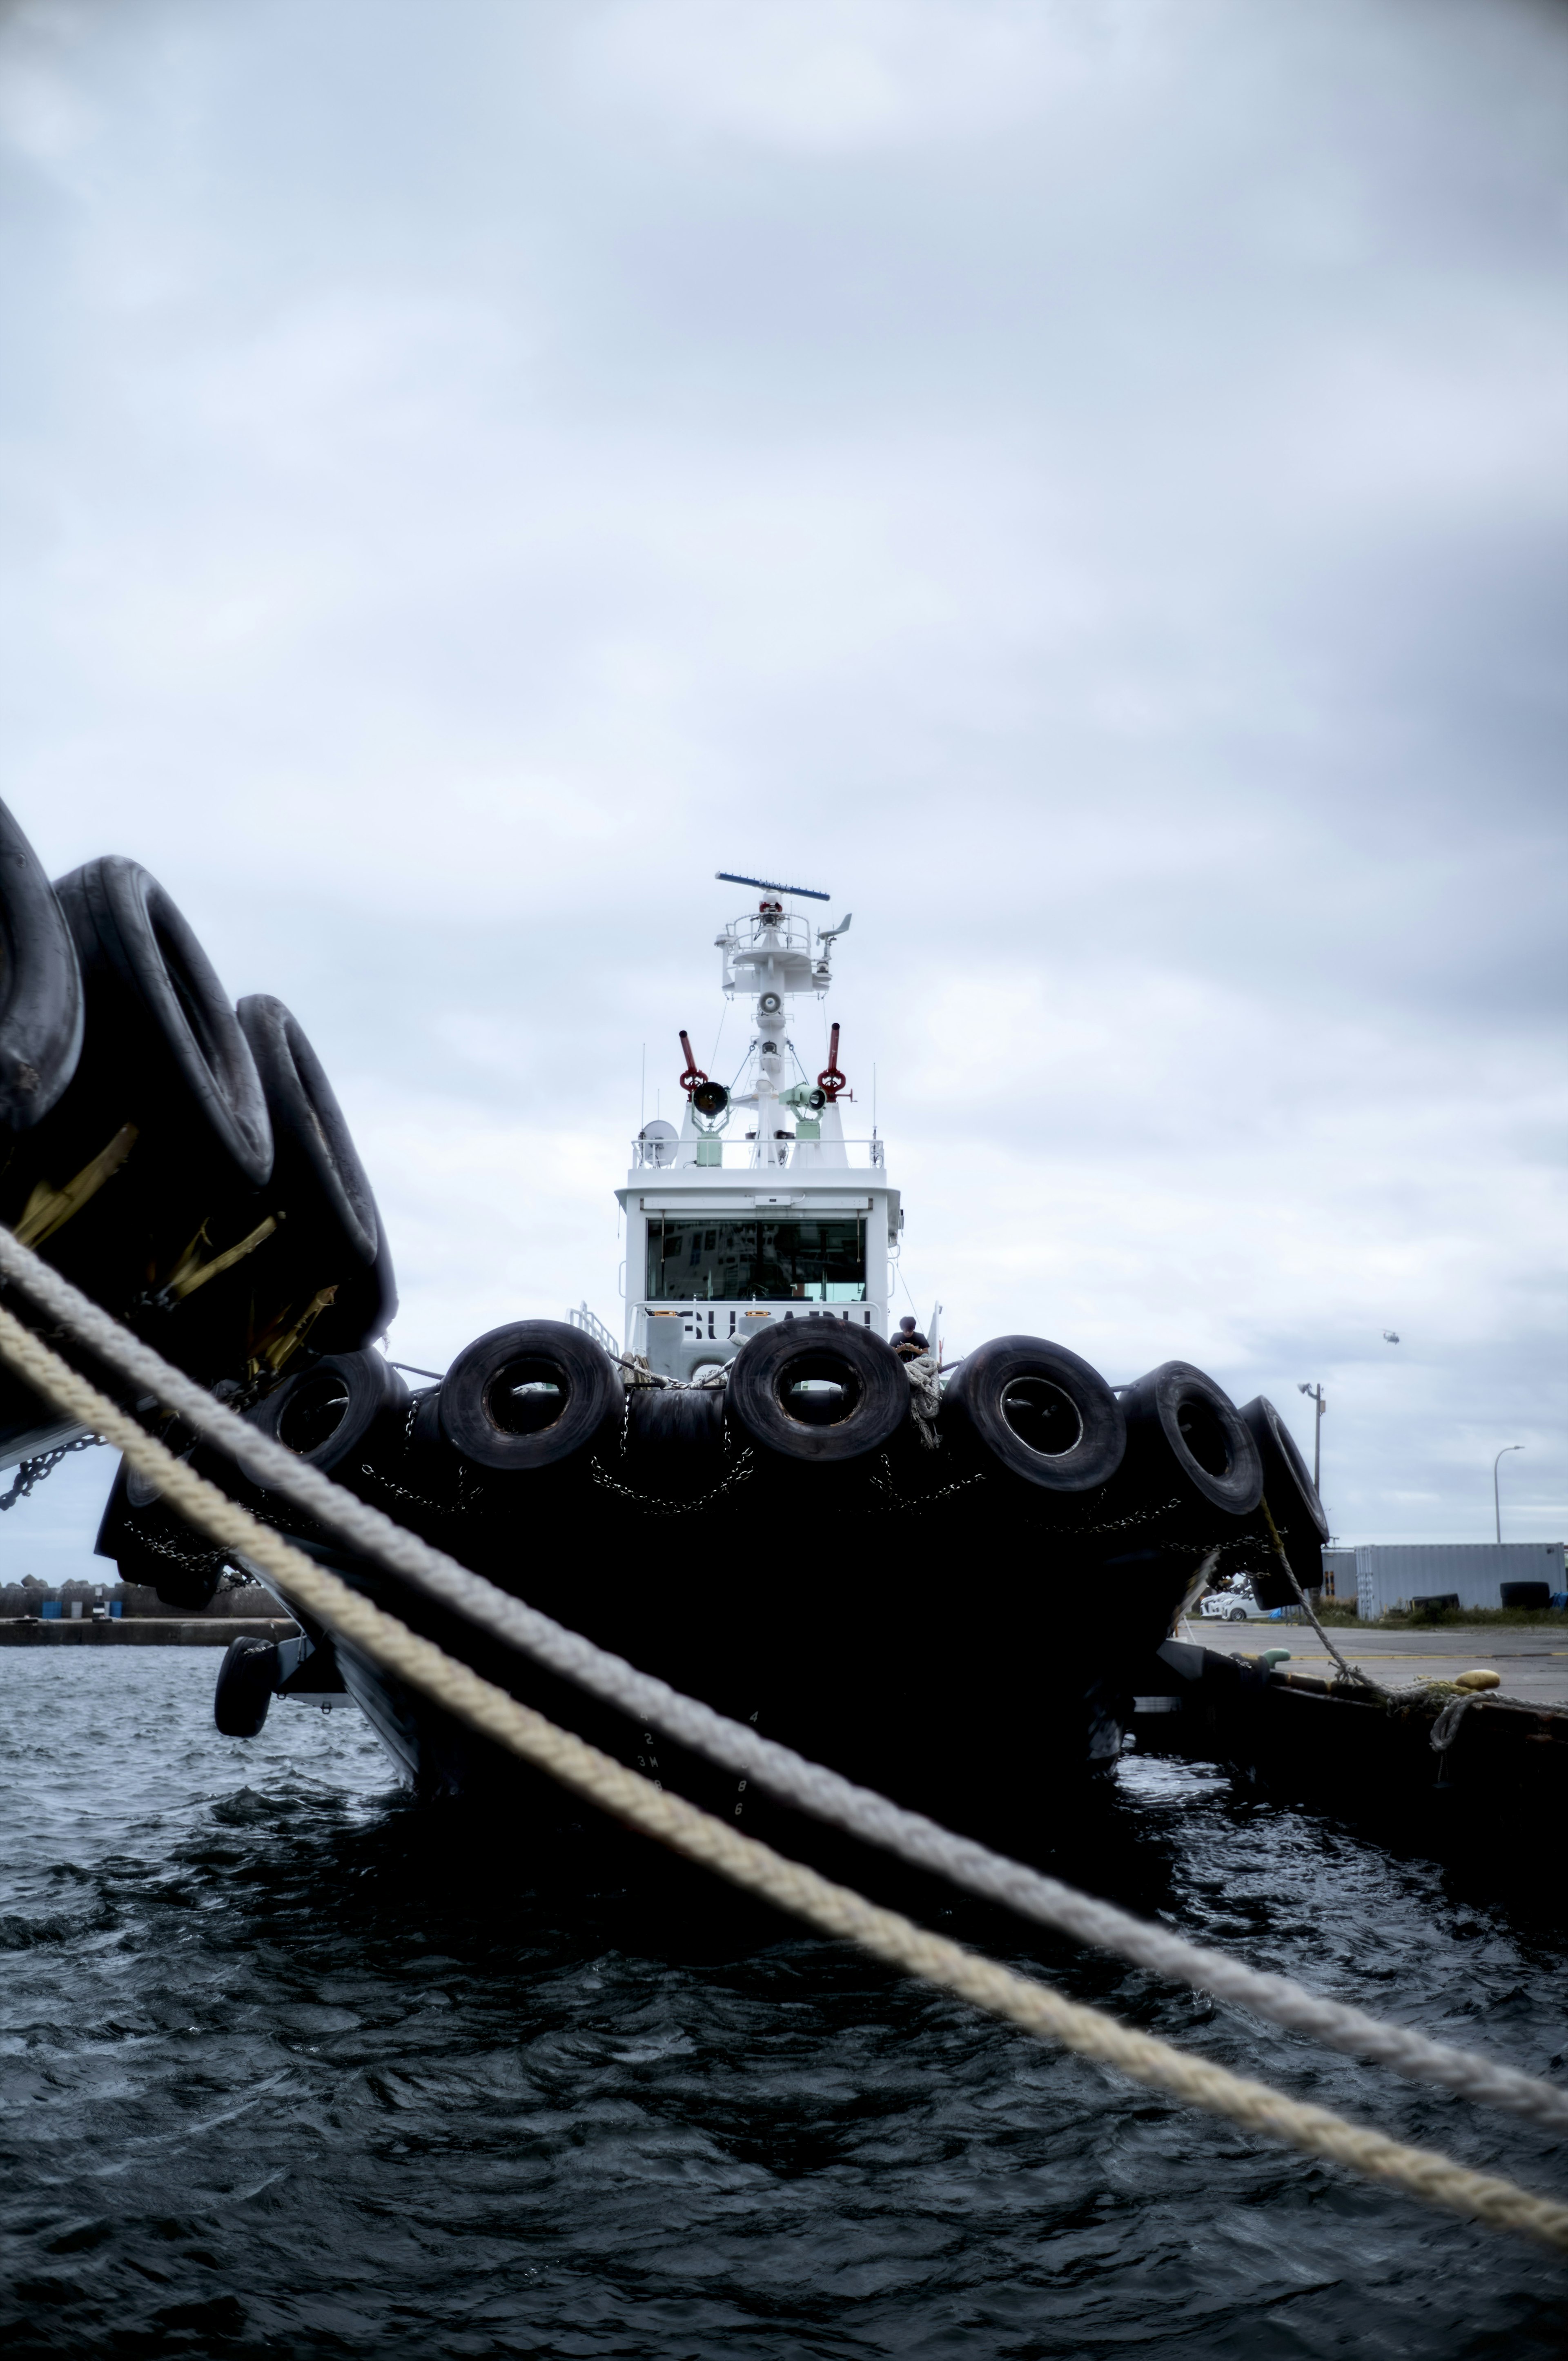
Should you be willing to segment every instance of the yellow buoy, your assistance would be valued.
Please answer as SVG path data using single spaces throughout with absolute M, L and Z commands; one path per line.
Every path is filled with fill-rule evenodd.
M 1501 1676 L 1496 1670 L 1478 1668 L 1463 1673 L 1456 1676 L 1454 1686 L 1462 1690 L 1474 1691 L 1488 1690 L 1501 1686 Z

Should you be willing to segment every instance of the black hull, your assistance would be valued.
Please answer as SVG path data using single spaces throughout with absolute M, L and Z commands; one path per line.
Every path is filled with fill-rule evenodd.
M 558 1620 L 685 1694 L 867 1786 L 1018 1858 L 1044 1860 L 1084 1793 L 1114 1764 L 1132 1719 L 1135 1681 L 1169 1629 L 1191 1562 L 1162 1556 L 1133 1571 L 1086 1563 L 1082 1546 L 1036 1530 L 1013 1494 L 971 1482 L 954 1504 L 925 1500 L 920 1516 L 891 1514 L 872 1470 L 837 1487 L 832 1532 L 769 1565 L 739 1515 L 716 1534 L 686 1517 L 654 1520 L 594 1492 L 574 1491 L 505 1532 L 445 1529 L 430 1537 Z M 831 1867 L 841 1850 L 828 1833 L 529 1661 L 389 1575 L 313 1535 L 290 1536 L 363 1592 L 489 1680 L 627 1764 L 779 1848 Z M 422 1795 L 505 1795 L 540 1839 L 593 1825 L 598 1817 L 342 1642 L 334 1643 L 343 1679 L 407 1779 Z

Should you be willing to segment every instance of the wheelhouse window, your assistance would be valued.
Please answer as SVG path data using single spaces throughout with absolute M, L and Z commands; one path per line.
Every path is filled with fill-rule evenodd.
M 647 1301 L 790 1301 L 828 1303 L 861 1302 L 866 1297 L 865 1216 L 819 1221 L 702 1220 L 652 1216 L 648 1223 Z

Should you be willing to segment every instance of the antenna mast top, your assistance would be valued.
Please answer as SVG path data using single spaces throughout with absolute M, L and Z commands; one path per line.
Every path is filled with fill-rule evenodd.
M 828 893 L 729 873 L 715 873 L 717 880 L 754 887 L 763 891 L 789 894 L 800 897 L 828 902 L 832 898 Z

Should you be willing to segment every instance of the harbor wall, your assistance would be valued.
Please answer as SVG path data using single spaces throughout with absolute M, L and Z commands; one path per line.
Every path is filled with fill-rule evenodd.
M 1361 1620 L 1376 1620 L 1393 1609 L 1408 1608 L 1412 1598 L 1455 1594 L 1462 1609 L 1496 1609 L 1501 1606 L 1501 1584 L 1518 1581 L 1546 1582 L 1553 1594 L 1568 1590 L 1568 1554 L 1563 1543 L 1520 1543 L 1508 1544 L 1386 1544 L 1357 1547 L 1354 1552 L 1356 1609 Z M 1324 1553 L 1342 1561 L 1345 1552 Z
M 29 1576 L 20 1582 L 0 1583 L 0 1646 L 108 1644 L 148 1645 L 224 1645 L 241 1635 L 275 1639 L 297 1629 L 263 1586 L 253 1581 L 233 1583 L 217 1591 L 205 1609 L 171 1608 L 148 1586 L 74 1579 L 52 1586 Z
M 204 1617 L 221 1620 L 270 1614 L 273 1605 L 263 1586 L 254 1582 L 232 1583 L 219 1589 L 205 1609 L 183 1608 L 172 1610 L 150 1586 L 76 1578 L 51 1585 L 29 1575 L 19 1581 L 0 1582 L 0 1620 L 33 1618 L 48 1620 L 92 1620 L 96 1607 L 103 1605 L 115 1620 L 141 1618 L 166 1620 L 174 1612 L 184 1621 Z
M 290 1618 L 177 1616 L 165 1611 L 162 1615 L 116 1619 L 47 1620 L 37 1617 L 0 1620 L 0 1648 L 50 1646 L 147 1646 L 171 1645 L 224 1648 L 241 1636 L 274 1641 L 294 1635 L 298 1628 Z

